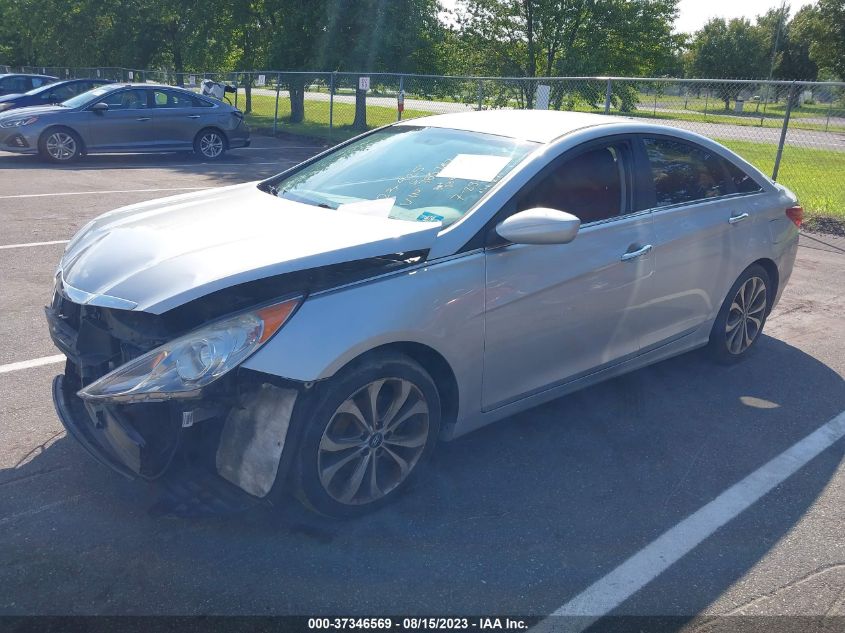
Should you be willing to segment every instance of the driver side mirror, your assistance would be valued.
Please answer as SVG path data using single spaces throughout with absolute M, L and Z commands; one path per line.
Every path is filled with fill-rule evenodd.
M 495 226 L 497 234 L 510 242 L 518 244 L 565 244 L 571 242 L 576 236 L 580 227 L 580 219 L 569 213 L 557 210 L 545 208 L 533 208 L 516 213 Z
M 91 111 L 100 114 L 108 110 L 110 106 L 106 103 L 102 102 L 98 102 L 91 107 Z

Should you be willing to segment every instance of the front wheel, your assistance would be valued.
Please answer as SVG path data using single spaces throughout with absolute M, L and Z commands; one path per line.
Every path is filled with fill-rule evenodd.
M 309 417 L 295 468 L 297 497 L 307 506 L 325 515 L 336 517 L 351 517 L 371 511 L 393 500 L 417 473 L 434 448 L 440 425 L 440 400 L 435 384 L 423 367 L 404 355 L 392 354 L 369 358 L 348 368 L 320 387 L 325 390 Z
M 47 131 L 39 141 L 39 152 L 42 158 L 51 162 L 58 163 L 68 163 L 74 161 L 82 154 L 83 148 L 81 138 L 73 131 L 66 128 L 58 128 Z
M 773 298 L 770 278 L 765 269 L 758 265 L 752 265 L 743 272 L 732 287 L 727 296 L 713 325 L 708 346 L 711 357 L 722 363 L 732 363 L 744 358 L 760 337 Z
M 224 153 L 226 149 L 226 141 L 221 132 L 214 129 L 204 129 L 196 137 L 194 143 L 194 151 L 204 159 L 215 160 L 221 157 Z

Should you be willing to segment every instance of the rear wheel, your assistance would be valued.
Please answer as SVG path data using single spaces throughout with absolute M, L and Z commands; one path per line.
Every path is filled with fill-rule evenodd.
M 723 363 L 733 363 L 743 358 L 758 340 L 764 326 L 771 302 L 771 283 L 768 273 L 760 265 L 753 265 L 743 272 L 730 290 L 712 327 L 708 348 L 712 358 Z
M 390 502 L 406 487 L 432 452 L 438 435 L 440 422 L 440 401 L 435 384 L 427 372 L 418 363 L 402 355 L 392 354 L 369 358 L 349 368 L 322 386 L 325 392 L 309 417 L 295 468 L 297 496 L 309 507 L 327 516 L 346 517 L 360 515 Z
M 226 139 L 220 131 L 212 128 L 201 130 L 197 135 L 194 142 L 194 151 L 204 159 L 215 160 L 221 157 L 224 153 L 226 149 Z
M 53 128 L 45 132 L 39 141 L 39 152 L 42 158 L 51 162 L 58 163 L 66 163 L 71 162 L 79 157 L 83 152 L 83 147 L 81 139 L 76 132 L 67 128 Z

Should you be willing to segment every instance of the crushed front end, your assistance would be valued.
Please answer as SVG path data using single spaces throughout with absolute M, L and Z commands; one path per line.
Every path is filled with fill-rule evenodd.
M 60 281 L 50 306 L 44 308 L 53 342 L 67 357 L 64 374 L 54 378 L 52 393 L 56 410 L 69 435 L 73 436 L 96 460 L 131 479 L 160 480 L 173 497 L 174 485 L 185 492 L 173 500 L 172 506 L 186 505 L 185 496 L 204 495 L 206 502 L 220 510 L 246 507 L 245 499 L 234 500 L 238 493 L 255 501 L 267 496 L 276 479 L 289 420 L 298 391 L 294 384 L 238 367 L 210 383 L 176 393 L 151 392 L 100 398 L 85 395 L 91 386 L 177 339 L 208 315 L 200 314 L 185 319 L 186 311 L 164 316 L 75 303 L 62 293 Z

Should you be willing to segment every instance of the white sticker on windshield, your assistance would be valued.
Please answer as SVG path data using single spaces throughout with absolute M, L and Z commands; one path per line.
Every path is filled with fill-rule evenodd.
M 461 179 L 488 182 L 492 181 L 511 159 L 507 156 L 499 156 L 464 154 L 458 154 L 438 173 L 436 177 Z
M 341 204 L 337 207 L 337 211 L 340 211 L 371 216 L 387 218 L 393 208 L 396 197 L 387 198 L 371 200 L 365 200 L 352 203 Z

